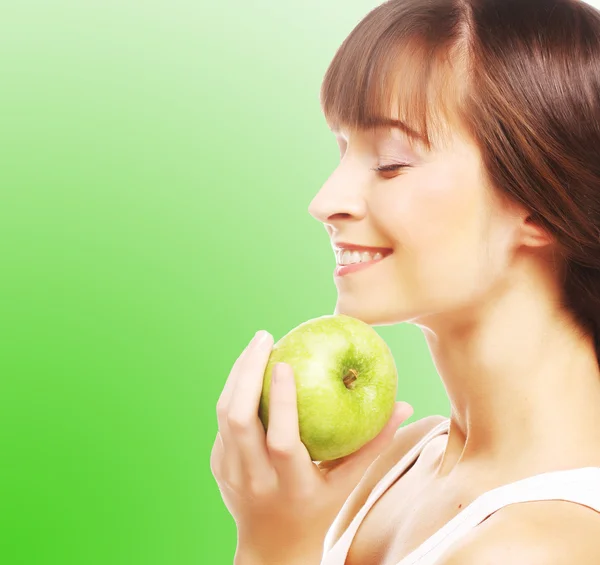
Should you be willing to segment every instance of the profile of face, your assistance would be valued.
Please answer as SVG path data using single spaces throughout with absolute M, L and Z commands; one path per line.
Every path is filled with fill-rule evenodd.
M 374 326 L 408 322 L 427 326 L 431 323 L 475 314 L 507 282 L 519 243 L 519 226 L 526 215 L 513 204 L 500 199 L 487 182 L 478 148 L 460 130 L 452 131 L 451 141 L 443 147 L 428 151 L 400 128 L 384 126 L 371 129 L 350 131 L 342 128 L 334 132 L 340 148 L 341 161 L 309 204 L 309 213 L 324 225 L 334 247 L 339 242 L 390 249 L 391 253 L 381 260 L 334 279 L 338 292 L 335 313 L 353 316 Z M 379 171 L 375 169 L 392 165 L 402 165 L 395 170 Z

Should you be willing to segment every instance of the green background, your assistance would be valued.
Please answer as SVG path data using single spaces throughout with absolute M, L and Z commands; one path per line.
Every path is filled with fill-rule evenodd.
M 217 428 L 215 405 L 234 360 L 258 329 L 268 329 L 277 340 L 302 321 L 333 312 L 335 302 L 334 261 L 325 229 L 307 213 L 308 204 L 339 161 L 338 147 L 322 116 L 318 96 L 323 75 L 339 44 L 376 3 L 306 0 L 300 4 L 270 1 L 202 3 L 178 0 L 86 0 L 54 2 L 3 2 L 0 11 L 0 321 L 0 564 L 153 565 L 231 564 L 237 535 L 210 471 L 209 458 Z M 393 350 L 400 375 L 399 397 L 416 407 L 411 421 L 435 413 L 447 415 L 450 409 L 419 329 L 410 326 L 376 327 Z

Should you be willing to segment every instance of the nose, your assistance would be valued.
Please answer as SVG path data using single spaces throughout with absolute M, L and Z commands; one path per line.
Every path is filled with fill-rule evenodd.
M 317 220 L 325 224 L 334 225 L 342 221 L 360 220 L 365 217 L 366 213 L 365 191 L 360 182 L 348 167 L 344 168 L 340 164 L 323 185 L 308 206 L 308 212 Z

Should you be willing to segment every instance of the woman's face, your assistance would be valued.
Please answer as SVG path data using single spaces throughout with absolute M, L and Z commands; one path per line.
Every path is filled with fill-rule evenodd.
M 457 134 L 446 148 L 429 152 L 412 143 L 402 129 L 384 127 L 369 131 L 338 131 L 336 135 L 342 159 L 310 204 L 309 213 L 323 223 L 334 245 L 339 242 L 387 248 L 393 251 L 382 260 L 364 268 L 335 278 L 338 294 L 335 312 L 353 316 L 373 325 L 384 325 L 407 321 L 427 323 L 428 317 L 453 312 L 462 314 L 501 282 L 507 271 L 518 223 L 516 214 L 503 205 L 485 183 L 479 150 L 470 142 Z M 372 168 L 395 164 L 410 165 L 393 172 L 376 172 Z

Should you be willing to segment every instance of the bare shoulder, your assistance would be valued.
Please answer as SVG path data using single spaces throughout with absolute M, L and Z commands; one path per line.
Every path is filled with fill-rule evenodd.
M 434 428 L 447 419 L 446 417 L 439 415 L 432 415 L 420 419 L 398 429 L 390 446 L 380 454 L 368 470 L 361 482 L 366 486 L 370 486 L 369 491 L 391 468 L 396 463 L 426 435 Z
M 600 563 L 600 513 L 581 505 L 564 501 L 537 501 L 515 504 L 502 508 L 451 547 L 436 565 L 505 565 L 509 563 L 513 565 L 593 565 Z
M 357 513 L 364 504 L 375 486 L 404 455 L 411 449 L 428 433 L 447 418 L 439 415 L 432 415 L 415 421 L 399 428 L 396 432 L 392 442 L 377 458 L 368 469 L 357 486 L 348 498 L 330 534 L 331 538 L 331 544 L 334 544 L 348 527 Z

